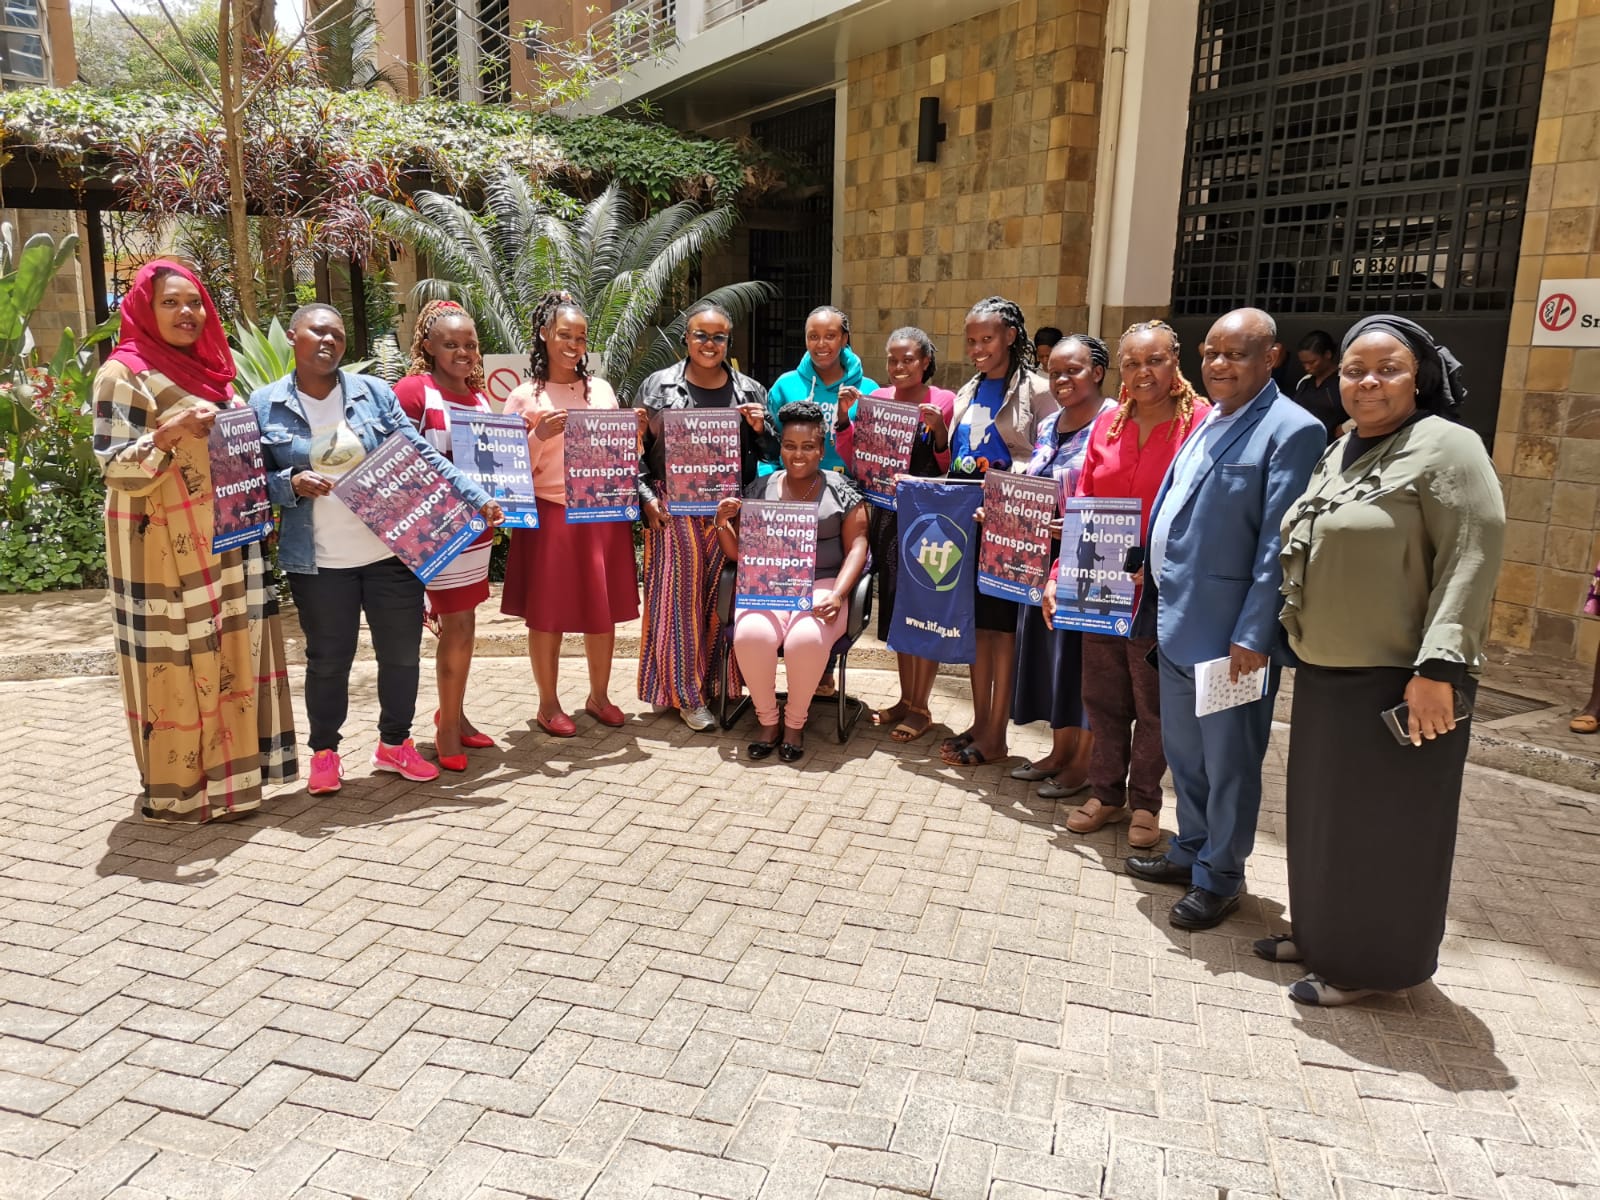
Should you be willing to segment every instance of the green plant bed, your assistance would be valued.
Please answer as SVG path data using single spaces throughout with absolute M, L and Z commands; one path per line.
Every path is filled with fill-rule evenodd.
M 103 512 L 104 498 L 91 492 L 75 495 L 51 491 L 34 492 L 23 518 L 0 520 L 0 591 L 29 593 L 104 586 L 106 581 Z

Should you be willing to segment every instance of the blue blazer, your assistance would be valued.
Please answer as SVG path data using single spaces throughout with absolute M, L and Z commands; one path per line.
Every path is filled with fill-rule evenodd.
M 1187 500 L 1176 500 L 1159 581 L 1147 578 L 1133 628 L 1134 636 L 1156 636 L 1163 654 L 1185 667 L 1228 655 L 1231 642 L 1287 663 L 1287 644 L 1278 621 L 1281 608 L 1280 526 L 1287 507 L 1305 491 L 1311 472 L 1326 447 L 1325 427 L 1270 381 L 1245 414 L 1223 435 Z M 1168 500 L 1174 474 L 1170 467 L 1152 508 L 1151 529 Z

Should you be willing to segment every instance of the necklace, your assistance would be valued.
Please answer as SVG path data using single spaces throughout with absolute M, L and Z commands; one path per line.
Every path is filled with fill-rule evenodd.
M 795 502 L 803 503 L 811 501 L 815 496 L 818 488 L 822 481 L 822 476 L 820 472 L 813 478 L 812 484 L 804 497 L 790 497 Z M 784 481 L 784 490 L 792 492 L 790 477 L 786 471 Z

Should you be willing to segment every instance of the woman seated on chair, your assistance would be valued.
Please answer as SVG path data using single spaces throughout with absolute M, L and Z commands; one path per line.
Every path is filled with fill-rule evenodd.
M 782 426 L 781 469 L 748 485 L 746 499 L 814 503 L 818 509 L 818 534 L 813 604 L 809 612 L 742 611 L 735 614 L 733 648 L 761 726 L 761 737 L 746 748 L 750 760 L 766 759 L 776 750 L 781 761 L 794 762 L 804 754 L 804 731 L 811 701 L 823 674 L 832 648 L 845 631 L 850 598 L 866 566 L 868 514 L 863 498 L 843 475 L 820 467 L 826 444 L 827 412 L 813 401 L 797 401 L 786 405 L 778 415 Z M 729 497 L 718 506 L 716 528 L 721 548 L 731 562 L 739 557 L 737 515 L 742 501 Z M 776 687 L 777 662 L 781 650 L 785 659 L 788 693 L 781 727 Z

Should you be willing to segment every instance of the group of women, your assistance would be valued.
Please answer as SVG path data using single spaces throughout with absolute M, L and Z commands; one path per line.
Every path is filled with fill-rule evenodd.
M 1131 326 L 1114 350 L 1122 379 L 1115 397 L 1103 392 L 1113 352 L 1085 333 L 1034 346 L 1019 307 L 999 296 L 980 301 L 966 316 L 963 339 L 974 372 L 955 394 L 934 386 L 934 341 L 913 326 L 887 339 L 884 388 L 875 388 L 850 344 L 848 317 L 833 307 L 818 308 L 806 323 L 807 356 L 770 393 L 729 364 L 730 315 L 713 303 L 696 304 L 686 316 L 685 359 L 651 376 L 633 399 L 640 426 L 639 492 L 644 519 L 640 700 L 677 711 L 694 730 L 714 726 L 711 697 L 748 687 L 759 725 L 750 760 L 803 756 L 807 714 L 862 572 L 876 571 L 880 633 L 887 633 L 897 591 L 896 514 L 867 506 L 851 480 L 855 418 L 864 393 L 915 404 L 922 418 L 907 473 L 972 478 L 994 469 L 1052 477 L 1061 495 L 1139 498 L 1145 523 L 1166 469 L 1209 410 L 1179 370 L 1177 335 L 1159 320 Z M 194 274 L 174 262 L 149 263 L 123 303 L 122 341 L 96 380 L 95 447 L 108 481 L 107 538 L 125 704 L 142 786 L 141 812 L 148 820 L 195 822 L 247 814 L 265 786 L 298 772 L 279 623 L 258 543 L 214 555 L 207 434 L 218 410 L 241 402 L 216 308 Z M 449 462 L 451 413 L 488 407 L 471 314 L 451 303 L 432 303 L 418 315 L 410 374 L 393 388 L 340 370 L 345 329 L 325 304 L 301 308 L 291 323 L 296 368 L 249 399 L 261 426 L 270 497 L 281 513 L 278 552 L 306 637 L 305 687 L 311 758 L 308 790 L 337 791 L 343 774 L 339 748 L 361 615 L 365 615 L 377 658 L 379 738 L 372 765 L 419 781 L 468 767 L 467 751 L 494 745 L 465 713 L 476 607 L 488 597 L 486 534 L 426 588 L 330 493 L 336 481 L 391 435 L 407 440 L 496 526 L 499 506 Z M 1448 661 L 1451 684 L 1469 698 L 1498 562 L 1498 494 L 1481 443 L 1427 421 L 1441 409 L 1437 347 L 1421 332 L 1345 344 L 1339 387 L 1355 429 L 1320 467 L 1285 525 L 1287 627 L 1317 674 L 1307 706 L 1323 710 L 1353 678 L 1376 695 L 1412 699 L 1406 656 Z M 1002 759 L 1010 724 L 1046 721 L 1053 731 L 1050 752 L 1011 774 L 1052 798 L 1090 793 L 1066 824 L 1078 833 L 1099 829 L 1131 812 L 1129 844 L 1158 841 L 1163 771 L 1156 673 L 1140 640 L 1054 630 L 1046 609 L 977 597 L 977 658 L 971 667 L 973 722 L 939 751 L 947 764 L 970 767 Z M 502 610 L 523 619 L 539 703 L 537 725 L 555 738 L 578 730 L 557 691 L 560 637 L 585 635 L 589 689 L 582 711 L 617 727 L 626 719 L 609 694 L 615 626 L 641 612 L 640 582 L 626 523 L 568 524 L 563 506 L 563 437 L 573 409 L 617 407 L 613 391 L 587 371 L 587 318 L 571 295 L 553 292 L 538 308 L 528 380 L 507 403 L 529 433 L 539 528 L 512 532 Z M 1401 912 L 1385 902 L 1408 871 L 1361 881 L 1365 903 L 1350 906 L 1350 860 L 1367 841 L 1338 797 L 1349 787 L 1383 796 L 1385 781 L 1347 778 L 1377 752 L 1348 754 L 1328 742 L 1326 728 L 1297 760 L 1298 719 L 1290 752 L 1293 937 L 1264 944 L 1263 954 L 1315 963 L 1330 954 L 1344 977 L 1324 996 L 1360 994 L 1370 949 L 1403 927 L 1425 948 L 1426 973 L 1392 971 L 1377 986 L 1419 983 L 1433 970 L 1452 850 L 1466 733 L 1451 720 L 1413 724 L 1417 755 L 1405 761 L 1407 787 L 1425 777 L 1441 802 L 1412 817 L 1411 845 L 1444 856 L 1444 883 Z M 738 557 L 740 498 L 725 499 L 712 517 L 674 514 L 665 500 L 662 413 L 707 407 L 739 412 L 742 497 L 815 504 L 820 544 L 812 609 L 803 614 L 740 611 L 724 629 L 715 608 L 719 572 Z M 1320 563 L 1367 560 L 1374 515 L 1388 532 L 1379 553 L 1404 558 L 1408 592 L 1381 619 L 1382 638 L 1363 640 L 1352 629 L 1351 578 L 1319 572 Z M 898 699 L 873 715 L 893 742 L 924 737 L 933 725 L 931 690 L 938 663 L 900 655 Z M 434 763 L 411 739 L 424 625 L 439 634 Z M 1355 912 L 1360 930 L 1331 933 L 1324 913 Z M 779 656 L 786 660 L 787 699 L 775 690 Z

